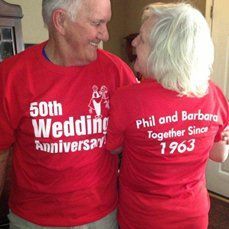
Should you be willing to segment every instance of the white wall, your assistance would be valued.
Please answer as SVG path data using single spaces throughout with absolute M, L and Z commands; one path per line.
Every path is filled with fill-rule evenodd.
M 44 27 L 42 18 L 41 13 L 41 0 L 5 0 L 6 2 L 19 5 L 22 7 L 22 12 L 24 16 L 22 20 L 22 27 L 23 37 L 24 43 L 39 43 L 45 40 L 47 40 L 48 36 L 47 30 Z

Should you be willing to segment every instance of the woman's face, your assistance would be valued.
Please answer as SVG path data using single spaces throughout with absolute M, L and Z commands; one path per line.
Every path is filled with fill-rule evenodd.
M 152 21 L 152 17 L 151 17 L 145 21 L 141 27 L 139 35 L 132 41 L 132 46 L 136 48 L 136 53 L 137 57 L 134 66 L 134 70 L 137 72 L 141 73 L 141 75 L 145 76 L 149 74 L 148 71 L 147 67 L 148 63 L 148 59 L 150 52 L 151 48 L 149 40 L 149 35 L 151 30 L 153 19 Z

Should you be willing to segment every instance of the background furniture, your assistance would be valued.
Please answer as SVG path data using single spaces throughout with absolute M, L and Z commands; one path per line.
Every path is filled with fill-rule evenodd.
M 21 21 L 22 16 L 23 18 L 21 7 L 18 5 L 8 3 L 2 0 L 0 0 L 0 62 L 7 58 L 20 52 L 24 50 L 24 46 L 22 34 Z M 7 168 L 7 176 L 5 182 L 4 189 L 0 199 L 0 228 L 8 228 L 8 221 L 7 217 L 8 211 L 8 203 L 7 205 L 8 200 L 10 185 L 10 181 L 9 176 L 11 165 L 11 158 L 10 156 L 9 161 Z

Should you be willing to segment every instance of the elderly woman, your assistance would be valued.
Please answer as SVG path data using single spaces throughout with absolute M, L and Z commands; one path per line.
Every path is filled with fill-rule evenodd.
M 218 162 L 226 160 L 228 153 L 228 131 L 227 127 L 229 118 L 228 102 L 221 91 L 209 78 L 213 61 L 213 46 L 208 25 L 200 12 L 188 4 L 180 3 L 176 4 L 152 4 L 145 8 L 143 15 L 143 23 L 139 34 L 132 43 L 136 50 L 137 57 L 134 68 L 143 75 L 143 81 L 139 84 L 120 89 L 113 97 L 111 103 L 111 110 L 107 140 L 107 149 L 114 152 L 123 151 L 122 162 L 120 172 L 119 214 L 118 218 L 121 229 L 153 229 L 173 229 L 177 228 L 194 229 L 206 229 L 208 224 L 209 200 L 205 178 L 205 170 L 208 158 Z

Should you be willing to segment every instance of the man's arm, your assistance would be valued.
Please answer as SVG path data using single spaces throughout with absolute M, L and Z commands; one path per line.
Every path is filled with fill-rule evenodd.
M 1 196 L 4 186 L 6 172 L 7 164 L 9 156 L 9 150 L 3 150 L 1 151 L 0 152 L 0 196 Z

